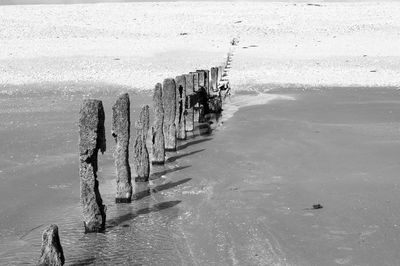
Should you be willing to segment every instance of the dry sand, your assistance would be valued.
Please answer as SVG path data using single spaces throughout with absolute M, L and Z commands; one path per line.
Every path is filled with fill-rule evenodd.
M 68 5 L 0 6 L 0 82 L 5 92 L 14 93 L 6 88 L 8 83 L 17 85 L 42 82 L 100 82 L 126 86 L 131 88 L 151 90 L 155 83 L 168 76 L 174 76 L 199 68 L 208 68 L 223 61 L 229 49 L 229 41 L 237 35 L 241 38 L 240 47 L 242 56 L 234 61 L 230 80 L 235 84 L 246 85 L 253 83 L 286 86 L 291 84 L 307 86 L 399 86 L 400 24 L 400 5 L 396 2 L 346 2 L 320 3 L 319 7 L 302 3 L 224 2 L 183 2 L 163 3 L 115 3 Z
M 33 264 L 39 256 L 41 232 L 46 224 L 58 223 L 68 265 L 141 264 L 150 265 L 398 265 L 399 213 L 397 176 L 399 152 L 399 99 L 400 67 L 398 61 L 400 5 L 396 3 L 323 3 L 319 6 L 310 6 L 304 3 L 150 3 L 59 6 L 0 6 L 0 123 L 2 152 L 0 156 L 0 265 Z M 114 205 L 114 171 L 112 159 L 113 142 L 110 133 L 111 105 L 120 92 L 129 91 L 131 95 L 133 120 L 142 104 L 150 103 L 152 86 L 164 78 L 219 64 L 230 49 L 229 42 L 233 36 L 240 36 L 240 45 L 236 47 L 229 75 L 234 95 L 227 99 L 222 121 L 211 135 L 199 136 L 182 143 L 178 152 L 170 154 L 167 166 L 152 168 L 151 194 L 131 204 Z M 100 187 L 108 212 L 107 233 L 84 235 L 80 212 L 77 145 L 77 121 L 81 100 L 88 97 L 102 98 L 105 103 L 108 151 L 100 159 Z M 315 203 L 323 204 L 323 210 L 310 210 Z

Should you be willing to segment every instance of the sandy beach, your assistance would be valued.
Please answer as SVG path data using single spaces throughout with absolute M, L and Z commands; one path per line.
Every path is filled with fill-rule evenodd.
M 42 232 L 49 223 L 58 224 L 67 265 L 399 265 L 400 259 L 398 254 L 400 217 L 398 195 L 400 103 L 400 50 L 400 5 L 395 2 L 325 3 L 310 5 L 306 3 L 178 2 L 174 3 L 137 3 L 28 6 L 0 6 L 0 148 L 0 265 L 32 265 L 38 260 Z M 168 163 L 164 166 L 153 166 L 149 186 L 153 192 L 130 204 L 114 204 L 115 172 L 112 155 L 114 144 L 111 134 L 111 106 L 121 92 L 130 92 L 132 120 L 136 120 L 142 104 L 151 104 L 151 92 L 155 84 L 163 79 L 198 69 L 208 69 L 223 62 L 230 50 L 235 55 L 228 74 L 233 94 L 225 100 L 222 119 L 213 125 L 212 134 L 199 135 L 179 143 L 178 152 L 168 154 Z M 99 180 L 101 193 L 107 208 L 106 232 L 102 234 L 84 234 L 79 199 L 78 152 L 78 115 L 81 102 L 86 98 L 103 99 L 106 114 L 107 152 L 100 156 Z M 234 36 L 240 39 L 239 45 L 232 49 L 230 42 Z M 321 204 L 323 209 L 313 210 L 312 204 Z

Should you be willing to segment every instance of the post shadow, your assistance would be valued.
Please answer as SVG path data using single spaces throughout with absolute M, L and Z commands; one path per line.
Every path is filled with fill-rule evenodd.
M 151 192 L 148 182 L 135 182 L 135 184 L 134 188 L 135 192 L 132 196 L 132 200 L 134 200 L 136 201 L 141 199 L 147 196 L 150 196 Z
M 176 161 L 178 159 L 188 156 L 204 151 L 206 149 L 201 149 L 199 150 L 194 151 L 184 154 L 182 154 L 171 157 L 166 160 L 166 163 L 170 163 Z
M 140 215 L 147 214 L 154 212 L 160 211 L 165 209 L 173 207 L 177 205 L 182 202 L 179 200 L 175 200 L 177 201 L 168 201 L 155 204 L 151 207 L 147 207 L 134 212 L 131 212 L 108 220 L 107 223 L 108 224 L 106 228 L 108 229 L 116 227 L 121 224 L 127 221 L 131 220 Z
M 170 182 L 160 185 L 157 186 L 153 188 L 148 187 L 139 192 L 136 193 L 132 195 L 133 200 L 137 201 L 142 199 L 151 195 L 151 193 L 155 193 L 172 188 L 185 183 L 191 180 L 193 178 L 186 178 L 176 182 Z
M 186 165 L 188 166 L 181 166 L 170 169 L 167 169 L 159 172 L 153 173 L 151 174 L 150 179 L 150 180 L 154 180 L 160 178 L 160 177 L 169 173 L 175 172 L 178 171 L 191 167 L 191 165 Z
M 140 200 L 146 197 L 151 195 L 151 193 L 155 193 L 172 188 L 185 183 L 191 180 L 193 178 L 187 178 L 174 182 L 170 182 L 160 185 L 157 186 L 151 189 L 151 188 L 146 189 L 133 195 L 135 201 Z
M 81 259 L 77 262 L 70 265 L 72 266 L 82 266 L 93 265 L 95 263 L 96 259 L 96 257 L 90 257 L 92 258 Z
M 195 130 L 197 134 L 197 136 L 207 136 L 211 135 L 213 130 L 210 125 L 210 121 L 208 121 L 206 122 L 200 123 L 197 125 Z
M 180 150 L 181 150 L 185 149 L 190 146 L 204 142 L 211 140 L 213 139 L 211 138 L 206 138 L 198 140 L 197 140 L 190 142 L 188 142 L 177 147 L 178 152 Z
M 154 194 L 155 193 L 172 188 L 185 183 L 191 180 L 193 178 L 187 178 L 174 182 L 169 182 L 155 187 L 151 190 Z

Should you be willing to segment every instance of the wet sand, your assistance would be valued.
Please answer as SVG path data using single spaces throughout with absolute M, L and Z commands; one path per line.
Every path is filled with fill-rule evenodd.
M 3 135 L 11 136 L 2 140 L 2 145 L 9 145 L 2 157 L 3 170 L 0 174 L 1 230 L 0 265 L 33 264 L 38 257 L 41 233 L 46 224 L 55 223 L 59 225 L 61 239 L 65 252 L 67 265 L 140 264 L 151 265 L 397 265 L 400 261 L 397 250 L 399 235 L 398 173 L 400 169 L 398 162 L 400 143 L 398 139 L 400 96 L 398 90 L 390 88 L 367 89 L 363 88 L 299 89 L 274 90 L 270 93 L 289 97 L 274 100 L 266 104 L 243 107 L 208 135 L 198 136 L 181 143 L 177 153 L 169 153 L 167 166 L 154 166 L 150 183 L 151 193 L 130 204 L 114 205 L 114 171 L 112 159 L 113 142 L 108 134 L 108 150 L 100 159 L 100 188 L 107 208 L 107 229 L 105 234 L 84 234 L 80 213 L 76 122 L 81 96 L 67 98 L 50 96 L 30 99 L 16 97 L 6 101 L 10 104 L 2 110 Z M 104 100 L 107 116 L 116 94 L 95 95 Z M 136 111 L 135 100 L 146 103 L 150 96 L 130 95 Z M 53 107 L 44 107 L 43 98 L 55 101 Z M 316 203 L 322 204 L 323 209 L 315 210 L 309 209 Z M 27 112 L 15 111 L 25 105 Z M 19 156 L 9 161 L 6 156 Z M 106 116 L 107 129 L 111 120 Z M 22 166 L 10 165 L 18 161 Z
M 226 225 L 221 226 L 210 223 L 210 228 L 220 228 L 220 238 L 225 240 L 225 254 L 236 254 L 227 264 L 234 264 L 235 257 L 239 266 L 249 261 L 249 265 L 285 264 L 298 265 L 398 265 L 400 260 L 397 250 L 399 235 L 399 206 L 398 202 L 399 188 L 399 108 L 400 94 L 397 89 L 383 88 L 334 88 L 330 89 L 286 89 L 272 92 L 293 96 L 296 101 L 275 101 L 270 104 L 243 108 L 227 123 L 225 128 L 215 137 L 213 147 L 209 147 L 215 154 L 215 163 L 225 170 L 216 175 L 214 191 L 214 203 L 207 204 L 200 213 L 216 214 Z M 312 210 L 312 204 L 322 204 L 323 209 Z M 206 165 L 199 165 L 202 170 Z

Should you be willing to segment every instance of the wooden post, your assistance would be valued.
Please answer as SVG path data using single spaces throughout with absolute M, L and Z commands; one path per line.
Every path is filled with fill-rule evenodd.
M 130 101 L 128 93 L 125 93 L 118 98 L 112 109 L 113 114 L 112 119 L 112 135 L 116 142 L 116 148 L 114 153 L 114 157 L 117 176 L 116 181 L 116 203 L 127 203 L 131 202 L 132 191 L 131 176 L 131 169 L 129 163 L 129 152 L 130 130 Z
M 204 70 L 205 80 L 204 86 L 208 95 L 210 94 L 210 71 L 208 70 Z
M 152 164 L 156 164 L 161 165 L 165 163 L 165 146 L 163 128 L 164 113 L 164 109 L 162 103 L 162 85 L 159 83 L 157 83 L 154 90 L 153 101 L 153 107 L 155 118 L 154 125 L 152 129 L 152 151 L 153 157 Z
M 186 139 L 185 120 L 185 114 L 186 108 L 185 110 L 186 102 L 186 82 L 185 75 L 180 75 L 182 76 L 178 76 L 175 78 L 176 86 L 176 116 L 175 121 L 177 133 L 177 138 L 181 140 L 185 140 Z
M 191 72 L 189 73 L 193 74 L 193 78 L 194 90 L 196 92 L 198 91 L 200 86 L 199 85 L 199 76 L 197 72 Z
M 186 131 L 193 131 L 194 129 L 194 106 L 195 102 L 194 85 L 194 74 L 187 74 L 186 76 L 185 74 L 186 86 L 186 115 L 185 113 L 186 119 L 185 117 L 186 123 Z
M 106 149 L 106 144 L 104 123 L 105 117 L 102 102 L 98 100 L 84 100 L 83 104 L 80 110 L 79 129 L 80 140 L 79 141 L 80 163 L 79 173 L 80 177 L 80 200 L 83 212 L 85 232 L 99 232 L 105 230 L 105 222 L 106 218 L 105 207 L 102 203 L 102 199 L 99 191 L 97 178 L 98 162 L 98 153 L 99 149 L 103 154 Z
M 65 264 L 65 260 L 58 232 L 58 225 L 52 224 L 43 232 L 42 236 L 41 255 L 39 260 L 37 264 L 39 266 L 46 266 L 50 265 L 55 266 L 61 266 Z
M 217 82 L 217 86 L 218 88 L 220 84 L 222 79 L 223 71 L 223 66 L 219 66 L 218 69 L 218 77 Z
M 198 74 L 198 81 L 199 87 L 205 87 L 205 74 L 204 70 L 198 70 L 196 71 Z
M 162 94 L 163 100 L 164 116 L 163 133 L 164 131 L 165 149 L 167 151 L 176 151 L 176 127 L 175 123 L 176 109 L 176 85 L 174 79 L 169 78 L 164 80 Z
M 199 104 L 200 107 L 199 112 L 199 117 L 198 122 L 205 122 L 205 115 L 208 111 L 208 101 L 209 91 L 208 82 L 209 84 L 208 78 L 208 74 L 206 70 L 196 70 L 199 75 L 199 90 L 197 94 L 197 100 Z
M 198 92 L 200 88 L 199 81 L 199 73 L 195 72 L 191 72 L 189 73 L 193 75 L 193 84 L 194 90 L 196 97 L 196 103 L 194 107 L 194 122 L 199 122 L 200 109 L 200 105 L 197 102 L 197 92 Z
M 197 70 L 196 72 L 198 73 L 199 77 L 199 87 L 203 87 L 207 93 L 207 96 L 209 93 L 209 86 L 210 82 L 209 79 L 209 75 L 210 71 L 208 70 Z
M 144 105 L 140 113 L 139 120 L 135 124 L 136 133 L 136 137 L 134 145 L 134 164 L 136 172 L 135 182 L 147 182 L 149 178 L 150 172 L 150 165 L 149 154 L 147 148 L 146 143 L 149 127 L 149 105 Z
M 227 60 L 226 58 L 225 66 L 223 67 L 228 68 L 229 63 L 230 65 L 231 59 L 231 53 L 230 51 L 227 55 Z
M 214 93 L 218 91 L 217 83 L 218 75 L 218 68 L 216 67 L 212 67 L 211 70 L 211 74 L 210 72 L 211 78 L 211 82 L 210 87 L 211 85 L 210 93 Z

